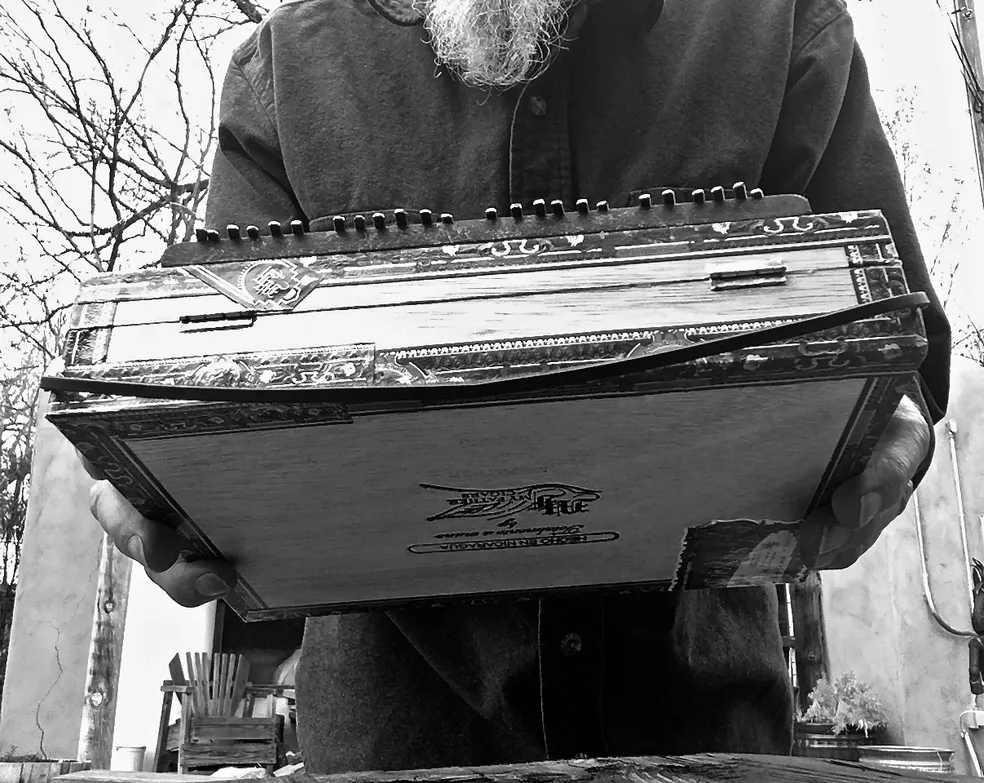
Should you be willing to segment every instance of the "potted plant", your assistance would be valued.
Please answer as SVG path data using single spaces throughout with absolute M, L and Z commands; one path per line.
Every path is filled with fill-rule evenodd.
M 91 763 L 68 760 L 47 759 L 37 754 L 18 754 L 16 748 L 0 748 L 0 782 L 5 783 L 48 783 L 57 777 L 71 773 L 90 769 Z
M 831 681 L 822 677 L 808 696 L 809 708 L 798 717 L 795 728 L 793 755 L 842 759 L 852 761 L 859 761 L 859 746 L 879 744 L 888 716 L 877 695 L 868 684 L 860 680 L 852 670 Z

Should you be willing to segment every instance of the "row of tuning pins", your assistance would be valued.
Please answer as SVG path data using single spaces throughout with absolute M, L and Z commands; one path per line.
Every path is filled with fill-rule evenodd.
M 552 200 L 549 204 L 543 199 L 536 199 L 533 203 L 533 215 L 544 220 L 549 214 L 556 218 L 564 218 L 567 213 L 562 200 Z M 708 203 L 723 203 L 728 199 L 724 187 L 718 186 L 707 191 L 700 189 L 692 190 L 691 202 L 699 207 Z M 286 225 L 278 221 L 272 221 L 267 225 L 270 237 L 279 238 L 289 235 L 301 236 L 307 232 L 301 220 L 295 220 Z M 437 224 L 452 225 L 455 219 L 451 213 L 441 213 L 438 217 L 430 209 L 421 209 L 418 214 L 420 224 L 426 228 Z M 733 201 L 759 200 L 764 197 L 762 190 L 757 188 L 749 190 L 743 181 L 733 185 Z M 196 230 L 196 239 L 200 242 L 213 242 L 221 239 L 219 231 L 200 228 Z M 679 205 L 675 190 L 666 189 L 661 194 L 662 207 L 671 209 Z M 407 229 L 411 222 L 405 209 L 397 209 L 393 211 L 397 229 Z M 389 227 L 384 213 L 378 212 L 372 215 L 372 226 L 378 231 L 386 231 Z M 514 221 L 521 221 L 527 216 L 521 203 L 515 203 L 510 206 L 509 215 Z M 341 216 L 334 216 L 332 223 L 333 230 L 338 234 L 345 234 L 348 230 L 347 220 Z M 364 234 L 368 229 L 368 222 L 364 215 L 356 215 L 353 220 L 354 231 Z M 655 203 L 651 194 L 643 193 L 638 198 L 638 208 L 645 210 L 652 209 Z M 590 214 L 591 208 L 588 200 L 581 198 L 575 204 L 575 211 L 582 216 Z M 240 226 L 230 225 L 226 230 L 229 239 L 236 240 L 244 239 Z M 250 239 L 259 239 L 261 235 L 258 226 L 249 225 L 244 234 Z M 485 212 L 486 221 L 493 222 L 500 220 L 497 208 L 489 207 Z M 602 200 L 595 205 L 595 211 L 604 214 L 611 210 L 609 202 Z

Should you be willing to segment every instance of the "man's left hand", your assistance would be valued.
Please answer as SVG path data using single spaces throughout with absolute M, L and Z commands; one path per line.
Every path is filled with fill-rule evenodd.
M 908 396 L 904 396 L 873 452 L 863 472 L 849 480 L 834 491 L 831 504 L 812 513 L 804 524 L 815 531 L 812 536 L 820 539 L 818 554 L 813 569 L 841 569 L 852 565 L 877 539 L 882 532 L 905 508 L 913 492 L 913 477 L 928 455 L 931 444 L 930 426 L 920 409 Z

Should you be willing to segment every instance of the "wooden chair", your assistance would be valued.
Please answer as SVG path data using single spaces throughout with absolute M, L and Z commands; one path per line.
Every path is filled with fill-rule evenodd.
M 158 735 L 155 771 L 166 772 L 172 763 L 178 772 L 185 773 L 225 766 L 261 766 L 272 772 L 284 763 L 284 720 L 281 714 L 255 718 L 254 711 L 258 699 L 265 696 L 293 694 L 289 686 L 253 685 L 247 682 L 248 662 L 241 656 L 196 654 L 194 658 L 187 654 L 187 677 L 177 655 L 171 663 L 172 679 L 164 681 L 161 689 L 164 694 Z M 169 722 L 175 694 L 181 704 L 181 716 L 175 737 Z M 178 753 L 175 764 L 174 749 Z

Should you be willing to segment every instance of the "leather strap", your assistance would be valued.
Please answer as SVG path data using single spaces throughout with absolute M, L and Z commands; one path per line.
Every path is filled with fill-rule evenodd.
M 779 325 L 714 339 L 649 355 L 529 376 L 493 380 L 464 385 L 440 384 L 417 386 L 281 389 L 164 385 L 67 377 L 43 376 L 40 387 L 46 391 L 84 393 L 156 399 L 256 403 L 331 403 L 340 404 L 402 402 L 455 402 L 547 390 L 577 384 L 602 381 L 701 359 L 720 354 L 793 339 L 906 309 L 921 309 L 930 305 L 926 293 L 914 292 Z

